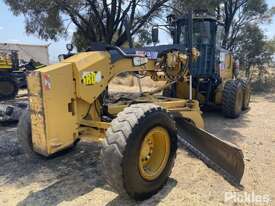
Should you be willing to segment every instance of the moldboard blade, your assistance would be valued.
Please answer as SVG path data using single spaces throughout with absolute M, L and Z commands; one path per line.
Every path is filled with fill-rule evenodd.
M 177 127 L 178 131 L 179 141 L 183 144 L 193 153 L 207 165 L 219 173 L 224 176 L 224 178 L 232 184 L 237 187 L 241 187 L 240 183 L 244 172 L 244 157 L 242 151 L 236 146 L 229 142 L 222 140 L 215 136 L 209 133 L 202 129 L 196 127 L 182 119 L 177 119 Z

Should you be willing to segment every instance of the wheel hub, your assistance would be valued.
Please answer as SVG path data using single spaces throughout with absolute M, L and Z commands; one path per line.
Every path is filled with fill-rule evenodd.
M 170 151 L 170 137 L 166 129 L 165 129 L 161 127 L 155 127 L 148 132 L 144 139 L 140 150 L 139 161 L 139 169 L 141 176 L 145 179 L 149 181 L 151 181 L 157 178 L 163 171 L 167 163 L 169 157 Z

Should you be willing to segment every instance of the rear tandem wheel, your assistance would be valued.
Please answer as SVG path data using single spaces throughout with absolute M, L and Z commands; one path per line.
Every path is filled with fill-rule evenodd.
M 240 80 L 241 86 L 242 84 L 243 92 L 243 103 L 242 110 L 248 110 L 249 108 L 250 101 L 251 97 L 251 85 L 249 81 L 245 80 Z
M 240 116 L 242 110 L 243 104 L 243 89 L 241 83 L 237 80 L 230 80 L 226 82 L 224 87 L 222 103 L 222 110 L 225 117 L 232 118 L 236 118 Z

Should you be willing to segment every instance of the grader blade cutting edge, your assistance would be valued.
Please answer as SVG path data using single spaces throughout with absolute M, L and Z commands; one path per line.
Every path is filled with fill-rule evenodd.
M 205 164 L 213 169 L 217 172 L 221 174 L 224 178 L 232 184 L 237 187 L 241 187 L 240 183 L 244 172 L 244 157 L 241 149 L 229 142 L 222 140 L 219 138 L 183 120 L 177 120 L 177 125 L 179 140 L 189 150 L 205 163 Z

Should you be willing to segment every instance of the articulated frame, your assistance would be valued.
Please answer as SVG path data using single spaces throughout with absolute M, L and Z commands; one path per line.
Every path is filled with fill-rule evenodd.
M 30 106 L 32 129 L 32 135 L 33 147 L 35 151 L 45 156 L 48 156 L 71 146 L 77 139 L 87 138 L 94 141 L 98 141 L 105 137 L 105 133 L 109 126 L 108 122 L 101 121 L 102 119 L 100 96 L 105 90 L 113 77 L 122 72 L 147 72 L 147 75 L 154 77 L 157 72 L 161 72 L 158 60 L 150 60 L 141 57 L 136 59 L 128 58 L 124 58 L 112 64 L 109 52 L 86 52 L 74 56 L 60 63 L 43 68 L 33 72 L 28 78 L 28 84 L 30 100 Z M 153 96 L 144 96 L 134 102 L 150 102 L 162 106 L 176 115 L 191 121 L 199 128 L 203 128 L 203 123 L 198 102 L 181 99 L 176 99 Z M 114 116 L 130 104 L 126 102 L 121 104 L 109 104 L 107 107 L 108 113 Z M 178 66 L 182 63 L 186 64 L 187 58 L 176 53 L 176 58 L 168 58 L 177 62 L 167 62 L 167 65 Z

